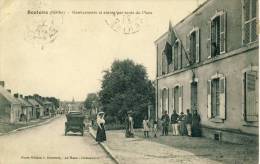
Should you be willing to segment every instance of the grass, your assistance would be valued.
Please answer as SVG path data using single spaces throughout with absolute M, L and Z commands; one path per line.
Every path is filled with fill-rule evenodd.
M 47 120 L 49 118 L 42 118 L 44 119 L 34 120 L 32 121 L 34 122 L 19 122 L 15 124 L 0 123 L 0 133 L 7 133 L 16 129 L 23 127 L 29 126 L 43 122 Z

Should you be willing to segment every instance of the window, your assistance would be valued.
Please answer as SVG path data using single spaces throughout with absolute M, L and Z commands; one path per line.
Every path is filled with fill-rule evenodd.
M 255 71 L 248 71 L 244 73 L 244 110 L 244 120 L 249 122 L 258 121 L 258 112 L 257 97 L 257 93 L 258 89 L 257 84 L 258 84 L 257 79 L 257 72 Z
M 257 40 L 257 30 L 256 32 L 257 24 L 256 14 L 257 10 L 257 0 L 244 0 L 243 3 L 244 3 L 243 6 L 243 44 L 246 44 L 254 42 Z
M 172 62 L 172 47 L 167 41 L 166 44 L 162 54 L 162 75 L 167 74 L 169 69 L 169 66 Z
M 174 54 L 173 52 L 174 56 L 173 59 L 174 57 L 174 70 L 177 70 L 178 68 L 178 63 L 179 65 L 178 60 L 180 56 L 179 55 L 180 48 L 179 50 L 179 41 L 176 41 L 174 45 Z
M 164 88 L 162 91 L 162 112 L 165 111 L 169 112 L 168 111 L 168 91 L 169 93 L 168 89 Z
M 179 40 L 176 40 L 175 44 L 174 45 L 173 59 L 174 61 L 174 70 L 177 70 L 182 68 L 182 51 L 181 44 Z
M 172 63 L 172 46 L 167 42 L 164 50 L 165 52 L 166 57 L 167 59 L 167 63 L 168 65 Z
M 213 79 L 211 83 L 212 90 L 211 93 L 211 103 L 212 117 L 215 117 L 219 116 L 220 112 L 219 113 L 220 108 L 219 110 L 220 106 L 220 93 L 219 82 L 219 78 L 215 79 Z
M 226 13 L 223 11 L 219 11 L 221 12 L 217 12 L 211 19 L 210 24 L 210 30 L 208 42 L 208 47 L 210 56 L 208 57 L 214 57 L 218 55 L 226 52 Z
M 183 87 L 181 86 L 177 86 L 173 88 L 173 103 L 174 111 L 175 109 L 177 113 L 180 113 L 182 110 L 182 99 Z
M 191 64 L 194 64 L 196 59 L 196 33 L 194 32 L 193 31 L 190 35 L 190 60 Z
M 188 48 L 187 52 L 189 53 L 189 60 L 190 64 L 198 63 L 200 60 L 200 33 L 199 28 L 193 28 L 193 30 L 189 33 L 191 34 L 187 35 L 188 39 L 187 37 L 187 43 L 186 43 Z
M 214 118 L 225 119 L 226 115 L 225 106 L 226 102 L 225 97 L 226 88 L 225 81 L 225 77 L 219 73 L 211 78 L 211 80 L 208 80 L 207 88 L 208 102 L 208 118 Z

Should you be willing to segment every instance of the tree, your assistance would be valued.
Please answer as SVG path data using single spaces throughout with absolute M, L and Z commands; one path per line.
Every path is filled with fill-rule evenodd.
M 85 99 L 84 105 L 86 109 L 92 109 L 94 105 L 95 106 L 98 102 L 99 100 L 98 99 L 98 95 L 95 93 L 89 93 L 87 96 L 86 101 Z
M 143 118 L 147 113 L 148 106 L 149 102 L 154 104 L 154 88 L 151 81 L 148 79 L 145 67 L 139 64 L 135 64 L 132 60 L 127 59 L 122 61 L 117 60 L 113 62 L 110 70 L 105 70 L 102 82 L 101 91 L 99 92 L 100 102 L 105 113 L 106 113 L 108 122 L 118 122 L 123 123 L 126 117 L 127 111 L 132 110 L 134 114 L 135 126 L 140 127 L 142 123 Z

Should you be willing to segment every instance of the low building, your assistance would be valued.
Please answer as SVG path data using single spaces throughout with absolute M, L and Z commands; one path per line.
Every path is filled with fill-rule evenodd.
M 22 112 L 20 116 L 20 120 L 27 121 L 28 121 L 34 118 L 33 113 L 33 105 L 26 101 L 23 97 L 23 95 L 19 95 L 17 92 L 15 95 L 14 93 L 14 97 L 22 104 Z
M 35 115 L 36 119 L 38 119 L 44 116 L 44 107 L 33 98 L 33 96 L 27 96 L 26 99 L 29 103 L 33 105 L 33 116 L 34 118 L 34 113 L 35 111 Z
M 20 102 L 13 97 L 4 87 L 4 83 L 2 80 L 0 83 L 1 84 L 0 87 L 0 122 L 7 123 L 15 123 L 19 121 L 19 117 L 22 111 L 21 111 L 22 106 Z
M 201 116 L 202 131 L 204 136 L 215 139 L 232 142 L 246 143 L 257 142 L 258 138 L 258 100 L 259 92 L 258 69 L 259 69 L 257 21 L 259 19 L 258 12 L 258 0 L 208 0 L 186 17 L 174 26 L 169 25 L 169 30 L 155 41 L 157 57 L 156 96 L 156 115 L 159 119 L 163 111 L 167 110 L 170 115 L 174 111 L 186 113 L 186 109 L 197 110 Z

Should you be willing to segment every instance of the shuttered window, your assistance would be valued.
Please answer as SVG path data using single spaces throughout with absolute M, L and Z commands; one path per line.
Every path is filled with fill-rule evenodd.
M 211 46 L 209 51 L 211 55 L 211 57 L 214 57 L 218 55 L 226 52 L 226 12 L 222 11 L 221 11 L 218 13 L 212 18 L 210 24 L 209 22 L 210 30 L 210 38 L 208 42 Z
M 258 101 L 256 96 L 257 92 L 257 72 L 255 71 L 249 71 L 244 74 L 244 97 L 245 101 L 244 110 L 245 110 L 244 115 L 245 121 L 258 121 L 258 108 L 257 101 Z
M 226 84 L 225 77 L 218 77 L 220 78 L 215 78 L 211 80 L 208 80 L 207 85 L 207 100 L 208 114 L 208 118 L 215 118 L 226 119 Z
M 179 85 L 181 86 L 177 86 L 173 88 L 173 103 L 174 111 L 175 109 L 177 113 L 180 113 L 182 110 L 183 94 L 183 86 Z
M 190 60 L 191 64 L 194 64 L 196 60 L 196 32 L 192 32 L 190 35 Z
M 174 47 L 174 70 L 177 70 L 178 68 L 178 63 L 179 65 L 178 61 L 179 56 L 180 58 L 179 54 L 179 50 L 180 52 L 179 47 L 179 42 L 177 42 L 179 41 L 175 42 Z
M 175 109 L 177 113 L 181 112 L 179 110 L 179 86 L 176 86 L 174 89 L 174 111 Z
M 243 26 L 243 44 L 246 44 L 254 42 L 257 40 L 257 21 L 256 17 L 257 7 L 257 0 L 243 0 L 243 21 L 244 19 Z

